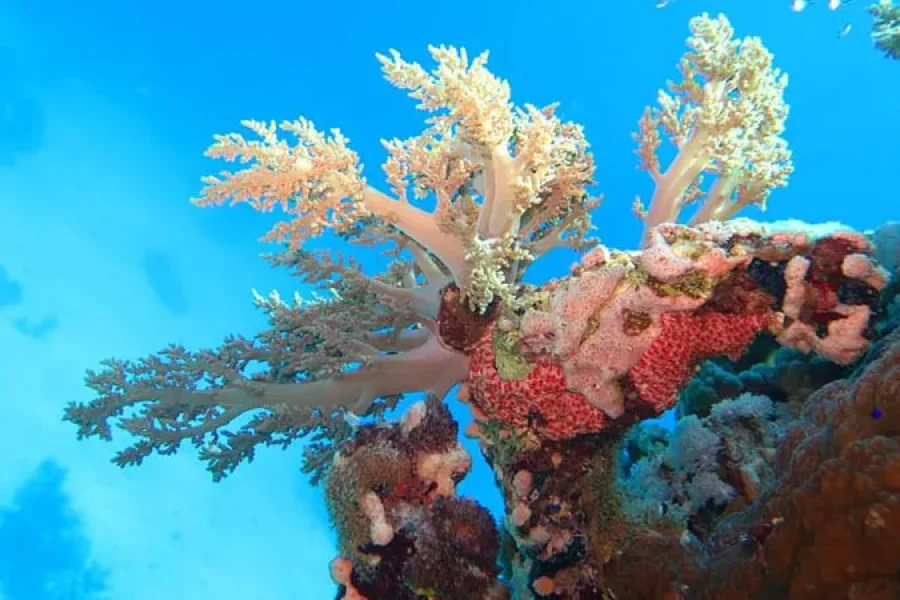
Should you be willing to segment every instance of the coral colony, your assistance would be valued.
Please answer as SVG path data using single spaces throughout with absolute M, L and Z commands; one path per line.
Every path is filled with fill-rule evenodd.
M 680 76 L 640 118 L 637 154 L 654 187 L 646 208 L 635 202 L 646 227 L 639 250 L 611 250 L 590 239 L 594 164 L 581 126 L 560 120 L 553 107 L 513 106 L 508 83 L 486 70 L 487 53 L 473 58 L 453 47 L 430 48 L 436 66 L 431 72 L 393 52 L 379 58 L 387 81 L 410 94 L 430 116 L 418 137 L 385 141 L 387 192 L 368 183 L 358 157 L 337 129 L 325 134 L 305 119 L 285 123 L 243 122 L 256 137 L 219 135 L 207 154 L 244 166 L 205 180 L 199 207 L 243 202 L 287 215 L 266 237 L 288 248 L 270 259 L 325 291 L 314 299 L 255 296 L 270 325 L 254 338 L 230 337 L 218 348 L 193 352 L 177 345 L 137 362 L 110 360 L 87 378 L 98 398 L 66 409 L 80 436 L 110 438 L 112 422 L 139 440 L 114 459 L 120 466 L 139 464 L 152 453 L 171 454 L 189 440 L 217 480 L 254 457 L 255 447 L 305 441 L 305 471 L 324 488 L 340 548 L 331 566 L 339 597 L 348 600 L 555 598 L 895 598 L 900 588 L 900 367 L 900 346 L 881 324 L 888 272 L 874 261 L 871 238 L 854 231 L 733 219 L 744 206 L 764 204 L 773 190 L 786 185 L 793 168 L 784 133 L 786 80 L 758 38 L 737 39 L 726 17 L 693 18 Z M 503 492 L 506 514 L 499 525 L 478 502 L 454 494 L 471 463 L 445 402 L 452 393 L 476 418 L 465 434 L 477 440 Z M 352 244 L 389 244 L 397 259 L 384 274 L 368 278 L 357 263 L 302 249 L 305 241 L 329 230 Z M 557 246 L 578 249 L 582 256 L 567 275 L 536 287 L 521 282 L 528 265 Z M 677 405 L 680 419 L 672 433 L 641 422 Z M 428 393 L 397 421 L 384 416 L 409 392 Z M 687 205 L 696 206 L 690 224 L 676 223 Z M 659 155 L 664 142 L 675 144 L 670 161 Z M 416 205 L 424 197 L 435 203 L 430 213 Z

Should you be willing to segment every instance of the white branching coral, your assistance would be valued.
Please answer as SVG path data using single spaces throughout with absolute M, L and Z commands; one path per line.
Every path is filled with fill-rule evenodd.
M 98 395 L 92 402 L 69 405 L 65 417 L 79 426 L 79 436 L 111 437 L 111 421 L 138 438 L 115 459 L 120 464 L 136 464 L 152 453 L 170 454 L 186 439 L 198 447 L 217 479 L 253 457 L 257 444 L 285 446 L 299 437 L 310 437 L 307 466 L 316 475 L 327 462 L 328 448 L 348 434 L 347 415 L 378 415 L 406 392 L 422 391 L 440 397 L 468 376 L 467 354 L 443 343 L 437 328 L 443 292 L 455 283 L 471 311 L 483 311 L 512 290 L 526 265 L 554 246 L 582 247 L 591 228 L 588 212 L 599 202 L 585 193 L 595 168 L 580 127 L 560 121 L 553 108 L 513 107 L 508 85 L 486 70 L 487 53 L 469 61 L 465 51 L 442 47 L 430 49 L 438 66 L 430 73 L 394 53 L 379 57 L 387 79 L 420 101 L 420 108 L 432 113 L 423 132 L 409 139 L 383 141 L 388 157 L 383 167 L 392 196 L 368 183 L 360 160 L 340 131 L 321 132 L 306 118 L 282 122 L 243 121 L 253 138 L 234 133 L 217 136 L 206 155 L 242 166 L 204 179 L 205 186 L 194 202 L 200 206 L 245 203 L 260 211 L 279 210 L 289 216 L 266 235 L 267 240 L 287 243 L 287 251 L 270 259 L 321 289 L 314 300 L 255 294 L 256 305 L 268 316 L 269 327 L 251 339 L 230 336 L 217 348 L 193 352 L 175 345 L 139 361 L 106 361 L 100 371 L 88 373 L 88 384 Z M 383 275 L 368 277 L 356 262 L 303 249 L 306 240 L 330 230 L 349 243 L 374 245 L 391 242 L 397 259 Z M 429 212 L 415 205 L 427 196 L 436 207 Z
M 499 239 L 488 239 L 474 238 L 465 256 L 472 266 L 473 278 L 481 283 L 468 291 L 467 298 L 470 309 L 476 312 L 483 312 L 496 300 L 508 297 L 512 287 L 509 276 L 511 267 L 519 261 L 529 261 L 533 256 L 518 244 L 510 233 Z
M 511 236 L 524 252 L 533 246 L 539 256 L 554 246 L 581 246 L 591 226 L 588 212 L 598 204 L 584 189 L 592 182 L 594 164 L 580 126 L 560 121 L 553 107 L 515 106 L 511 103 L 509 85 L 486 70 L 487 52 L 470 61 L 465 51 L 449 47 L 432 47 L 430 51 L 438 66 L 431 72 L 404 59 L 395 51 L 379 56 L 386 79 L 418 100 L 420 109 L 433 113 L 424 132 L 410 139 L 383 141 L 389 157 L 383 167 L 394 198 L 369 185 L 363 176 L 360 161 L 337 129 L 323 135 L 305 118 L 279 125 L 248 120 L 243 123 L 260 139 L 248 140 L 237 134 L 219 135 L 207 155 L 250 165 L 242 170 L 205 178 L 206 187 L 195 203 L 204 206 L 246 201 L 259 210 L 281 209 L 291 217 L 271 230 L 268 239 L 288 241 L 294 248 L 329 228 L 344 233 L 371 216 L 395 228 L 443 264 L 453 281 L 465 291 L 484 296 L 478 274 L 487 270 L 471 263 L 472 239 L 497 240 Z M 413 200 L 432 195 L 437 204 L 431 213 L 416 207 Z M 294 139 L 290 142 L 278 136 L 279 129 Z
M 655 188 L 648 211 L 636 202 L 636 209 L 645 221 L 645 245 L 650 231 L 657 224 L 675 221 L 680 211 L 691 202 L 704 198 L 692 222 L 728 219 L 750 204 L 764 206 L 772 188 L 785 186 L 792 171 L 791 153 L 782 137 L 789 108 L 783 97 L 788 80 L 786 75 L 772 65 L 773 57 L 756 36 L 734 40 L 734 30 L 723 14 L 713 19 L 705 14 L 690 22 L 692 35 L 687 42 L 689 49 L 679 65 L 683 81 L 669 84 L 669 91 L 659 91 L 658 107 L 645 109 L 636 138 L 642 168 L 652 176 Z M 664 169 L 658 155 L 664 133 L 678 149 L 675 157 Z M 714 180 L 705 193 L 701 184 L 703 175 L 714 175 Z
M 205 186 L 195 203 L 204 206 L 244 202 L 261 211 L 271 211 L 277 207 L 290 216 L 291 221 L 278 223 L 265 238 L 289 243 L 292 248 L 299 248 L 308 238 L 319 235 L 330 228 L 340 233 L 352 230 L 360 220 L 372 215 L 394 225 L 407 236 L 432 252 L 455 274 L 464 280 L 466 268 L 463 245 L 457 237 L 441 230 L 433 216 L 408 202 L 398 202 L 366 184 L 358 157 L 347 145 L 347 141 L 337 129 L 330 136 L 319 132 L 309 120 L 301 119 L 276 124 L 247 120 L 242 124 L 259 136 L 259 140 L 248 140 L 236 133 L 217 136 L 206 155 L 232 162 L 238 161 L 251 166 L 235 172 L 224 171 L 218 176 L 204 177 Z M 293 136 L 295 143 L 291 144 L 277 135 L 278 129 Z
M 192 440 L 217 479 L 232 471 L 241 462 L 253 459 L 256 444 L 285 446 L 298 438 L 312 436 L 307 466 L 317 479 L 332 441 L 340 440 L 350 432 L 344 417 L 350 411 L 359 415 L 378 413 L 393 406 L 402 393 L 422 391 L 441 397 L 468 374 L 467 356 L 440 343 L 435 322 L 438 292 L 415 266 L 398 260 L 386 274 L 375 278 L 365 277 L 358 264 L 300 250 L 271 257 L 272 263 L 294 270 L 307 282 L 319 285 L 320 293 L 307 300 L 296 294 L 291 301 L 274 292 L 265 296 L 254 291 L 255 304 L 268 318 L 269 326 L 251 339 L 231 335 L 219 347 L 194 352 L 176 345 L 137 361 L 108 360 L 98 372 L 88 372 L 87 383 L 98 395 L 91 403 L 69 405 L 65 417 L 79 426 L 79 436 L 111 437 L 111 420 L 139 440 L 115 458 L 120 465 L 138 464 L 151 453 L 171 454 L 182 441 Z

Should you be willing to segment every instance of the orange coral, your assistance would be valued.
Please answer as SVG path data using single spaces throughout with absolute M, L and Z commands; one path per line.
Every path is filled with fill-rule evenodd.
M 812 395 L 806 403 L 800 425 L 790 431 L 784 444 L 779 449 L 777 464 L 782 473 L 774 486 L 746 513 L 719 530 L 713 543 L 715 554 L 704 579 L 694 589 L 696 597 L 722 600 L 757 597 L 766 590 L 792 600 L 832 599 L 887 600 L 900 597 L 900 329 L 884 340 L 884 353 L 868 365 L 858 379 L 834 381 Z M 750 530 L 770 522 L 777 524 L 761 542 L 760 550 L 748 558 L 737 531 Z
M 900 419 L 900 335 L 899 331 L 891 337 L 889 350 L 870 365 L 856 382 L 846 380 L 830 384 L 811 397 L 803 411 L 808 423 L 803 429 L 793 432 L 780 452 L 780 460 L 787 470 L 775 492 L 771 508 L 784 514 L 786 521 L 773 536 L 766 553 L 773 577 L 783 580 L 792 598 L 852 598 L 856 590 L 879 579 L 891 580 L 894 593 L 900 593 Z

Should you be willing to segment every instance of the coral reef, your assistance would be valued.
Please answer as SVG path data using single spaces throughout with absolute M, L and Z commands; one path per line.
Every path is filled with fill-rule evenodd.
M 679 82 L 671 84 L 640 120 L 637 155 L 655 185 L 650 206 L 635 208 L 646 224 L 639 251 L 611 250 L 590 238 L 594 165 L 582 127 L 558 118 L 555 107 L 513 106 L 509 84 L 486 69 L 487 57 L 451 47 L 430 48 L 437 67 L 430 72 L 393 51 L 379 57 L 385 77 L 431 115 L 421 135 L 384 142 L 389 195 L 370 184 L 350 143 L 337 129 L 324 134 L 305 118 L 281 124 L 244 121 L 256 140 L 236 134 L 217 136 L 207 155 L 242 166 L 206 179 L 197 206 L 245 202 L 262 211 L 279 209 L 288 216 L 265 236 L 286 246 L 269 260 L 319 288 L 314 298 L 253 295 L 269 326 L 251 339 L 229 336 L 219 348 L 191 351 L 176 345 L 138 361 L 109 360 L 86 377 L 97 398 L 65 409 L 79 436 L 110 439 L 115 426 L 131 434 L 130 445 L 113 459 L 122 467 L 193 444 L 216 480 L 252 460 L 259 445 L 286 447 L 303 438 L 306 473 L 323 485 L 339 548 L 331 572 L 343 600 L 739 598 L 734 593 L 789 593 L 794 597 L 845 597 L 895 585 L 895 487 L 896 347 L 888 271 L 873 258 L 877 236 L 788 222 L 763 224 L 733 217 L 746 205 L 764 205 L 773 190 L 785 186 L 793 167 L 784 134 L 786 78 L 758 38 L 737 39 L 726 17 L 694 18 Z M 472 464 L 444 401 L 454 387 L 475 418 L 466 434 L 478 441 L 506 501 L 500 527 L 476 501 L 457 497 L 454 488 Z M 303 243 L 328 232 L 337 245 L 388 245 L 395 259 L 384 274 L 369 276 L 355 260 L 306 250 Z M 582 252 L 568 275 L 537 286 L 523 283 L 527 267 L 556 246 Z M 640 424 L 674 407 L 681 397 L 681 419 L 672 434 Z M 414 391 L 427 394 L 397 421 L 387 419 L 401 397 Z M 678 150 L 664 167 L 660 149 L 665 134 Z M 690 225 L 676 223 L 683 208 L 699 203 Z M 415 204 L 425 196 L 435 202 L 430 212 Z M 871 537 L 872 548 L 856 542 L 855 534 Z
M 798 397 L 751 395 L 747 393 L 712 405 L 704 418 L 687 417 L 686 427 L 692 435 L 674 434 L 643 424 L 629 432 L 626 447 L 631 468 L 620 480 L 630 511 L 652 512 L 654 500 L 680 503 L 659 512 L 651 534 L 638 535 L 604 566 L 607 584 L 621 597 L 646 599 L 666 597 L 706 599 L 844 598 L 886 600 L 898 597 L 900 564 L 895 526 L 889 522 L 900 506 L 900 492 L 893 469 L 898 459 L 897 391 L 900 356 L 900 331 L 890 310 L 882 310 L 869 353 L 854 369 L 843 367 L 841 373 Z M 685 454 L 699 457 L 705 468 L 734 489 L 721 503 L 703 505 L 699 512 L 684 511 L 684 490 L 676 484 L 690 478 L 690 471 L 674 457 Z M 894 226 L 889 224 L 872 236 L 878 246 L 875 254 L 883 257 L 897 247 L 892 245 Z M 735 381 L 754 380 L 760 364 L 728 376 Z M 658 523 L 687 526 L 667 534 Z M 796 356 L 790 360 L 797 372 L 804 371 Z M 891 304 L 894 298 L 885 291 L 882 304 Z M 744 476 L 745 466 L 754 466 L 751 479 Z M 711 460 L 704 450 L 716 450 Z

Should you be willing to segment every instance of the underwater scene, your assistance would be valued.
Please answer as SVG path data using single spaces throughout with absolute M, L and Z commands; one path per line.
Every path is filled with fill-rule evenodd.
M 889 0 L 710 0 L 379 2 L 8 0 L 0 6 L 0 462 L 0 600 L 900 600 L 900 7 Z

